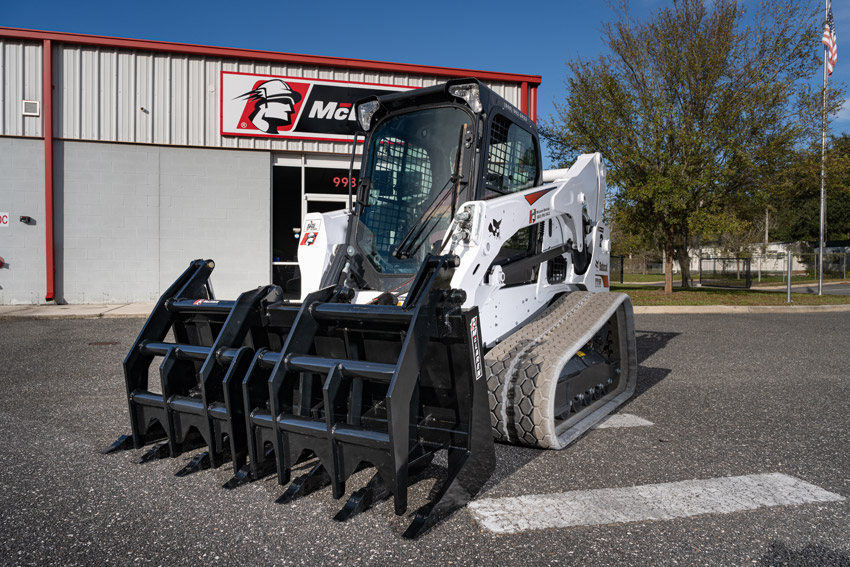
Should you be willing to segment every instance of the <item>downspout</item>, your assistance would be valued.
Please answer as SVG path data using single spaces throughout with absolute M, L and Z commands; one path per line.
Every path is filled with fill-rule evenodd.
M 45 160 L 45 219 L 46 241 L 46 288 L 45 301 L 54 300 L 55 273 L 54 222 L 54 195 L 53 124 L 52 41 L 46 38 L 43 43 L 43 104 L 44 112 L 43 125 Z

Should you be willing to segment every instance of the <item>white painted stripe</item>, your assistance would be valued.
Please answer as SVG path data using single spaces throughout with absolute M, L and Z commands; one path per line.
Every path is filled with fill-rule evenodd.
M 622 428 L 646 426 L 652 426 L 654 423 L 632 414 L 625 413 L 621 414 L 614 414 L 607 417 L 594 427 L 596 428 Z
M 515 533 L 531 530 L 654 520 L 664 520 L 706 514 L 728 513 L 767 507 L 822 502 L 843 501 L 843 497 L 793 477 L 778 473 L 686 481 L 621 488 L 578 491 L 545 495 L 537 495 L 477 500 L 468 505 L 478 524 L 495 533 Z

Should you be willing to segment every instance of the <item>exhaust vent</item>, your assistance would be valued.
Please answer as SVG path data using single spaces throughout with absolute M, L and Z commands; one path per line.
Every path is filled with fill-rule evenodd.
M 25 116 L 36 116 L 36 117 L 40 115 L 40 105 L 39 101 L 22 100 L 22 114 Z

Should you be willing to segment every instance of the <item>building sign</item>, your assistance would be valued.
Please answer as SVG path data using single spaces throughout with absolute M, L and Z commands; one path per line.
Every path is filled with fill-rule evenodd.
M 385 94 L 396 91 L 408 90 L 412 87 L 330 81 L 228 72 L 221 72 L 221 135 L 299 139 L 351 141 L 359 128 L 356 119 L 354 103 L 368 96 Z
M 9 214 L 5 212 L 0 212 L 0 226 L 1 228 L 5 228 L 9 226 Z

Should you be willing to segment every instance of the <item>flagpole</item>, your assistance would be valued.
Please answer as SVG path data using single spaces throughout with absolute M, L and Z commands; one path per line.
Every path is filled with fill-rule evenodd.
M 822 119 L 822 148 L 820 210 L 819 243 L 818 274 L 818 295 L 823 296 L 823 261 L 825 241 L 824 240 L 826 207 L 825 194 L 825 160 L 826 138 L 826 107 L 828 83 L 828 76 L 827 67 L 829 52 L 825 46 L 824 51 L 823 84 Z M 825 0 L 825 22 L 828 17 L 831 0 Z

